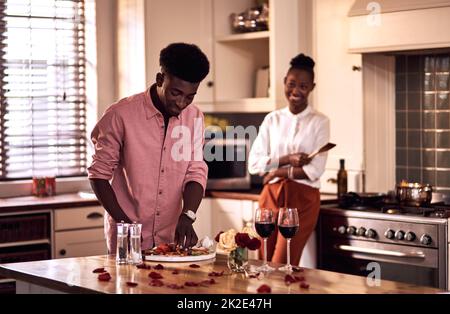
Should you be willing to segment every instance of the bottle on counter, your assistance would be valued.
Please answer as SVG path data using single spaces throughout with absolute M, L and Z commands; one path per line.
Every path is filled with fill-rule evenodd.
M 345 168 L 345 159 L 340 159 L 340 168 L 337 175 L 337 195 L 339 200 L 341 198 L 343 194 L 347 193 L 347 172 Z

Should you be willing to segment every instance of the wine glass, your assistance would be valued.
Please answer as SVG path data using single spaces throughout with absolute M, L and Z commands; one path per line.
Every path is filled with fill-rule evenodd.
M 276 269 L 268 265 L 267 258 L 267 238 L 272 234 L 275 229 L 275 221 L 272 209 L 262 208 L 257 208 L 255 214 L 255 229 L 259 236 L 263 237 L 264 249 L 264 260 L 262 265 L 256 268 L 256 271 L 267 272 L 272 271 Z
M 298 212 L 297 208 L 280 208 L 279 213 L 278 220 L 278 224 L 279 230 L 282 235 L 287 241 L 287 264 L 284 266 L 279 268 L 279 270 L 288 272 L 288 273 L 292 272 L 292 266 L 290 263 L 290 242 L 292 237 L 298 232 L 299 226 L 299 221 Z

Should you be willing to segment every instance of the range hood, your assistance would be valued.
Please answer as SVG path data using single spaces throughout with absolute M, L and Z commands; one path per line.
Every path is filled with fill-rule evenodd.
M 349 53 L 367 53 L 378 52 L 446 48 L 450 47 L 450 0 L 369 0 L 356 0 L 348 14 L 350 34 L 349 43 Z

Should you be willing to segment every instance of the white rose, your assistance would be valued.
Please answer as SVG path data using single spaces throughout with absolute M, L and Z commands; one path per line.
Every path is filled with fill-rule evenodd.
M 220 235 L 219 240 L 218 247 L 222 250 L 229 252 L 230 252 L 238 247 L 237 246 L 235 242 L 235 237 L 237 233 L 234 229 L 230 229 Z

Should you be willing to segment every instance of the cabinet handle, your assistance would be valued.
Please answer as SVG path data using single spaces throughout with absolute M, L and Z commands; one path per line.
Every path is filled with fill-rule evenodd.
M 62 256 L 66 255 L 66 250 L 65 249 L 61 249 L 59 252 L 60 255 Z
M 96 219 L 103 218 L 103 215 L 97 212 L 93 212 L 89 214 L 85 217 L 88 219 Z
M 208 81 L 207 83 L 207 87 L 211 87 L 210 88 L 214 86 L 214 82 L 212 81 Z

